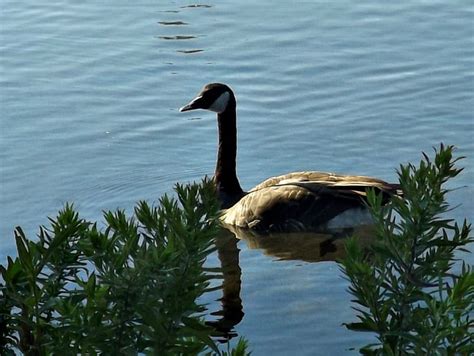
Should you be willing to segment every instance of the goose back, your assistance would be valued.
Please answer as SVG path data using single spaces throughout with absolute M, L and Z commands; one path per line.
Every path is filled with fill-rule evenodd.
M 230 225 L 262 231 L 284 231 L 306 230 L 313 228 L 322 228 L 335 217 L 348 210 L 360 211 L 364 206 L 367 188 L 372 188 L 383 193 L 386 201 L 392 194 L 398 194 L 399 186 L 395 184 L 391 184 L 379 179 L 362 176 L 349 176 L 323 172 L 303 171 L 269 178 L 252 189 L 233 206 L 223 211 L 221 221 L 226 225 Z

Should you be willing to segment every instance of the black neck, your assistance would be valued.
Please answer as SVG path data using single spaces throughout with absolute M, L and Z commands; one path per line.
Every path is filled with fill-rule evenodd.
M 244 194 L 237 177 L 236 172 L 237 139 L 236 116 L 236 105 L 235 100 L 232 96 L 225 111 L 217 115 L 219 136 L 217 163 L 215 173 L 215 179 L 220 200 L 223 208 L 228 208 L 237 202 Z

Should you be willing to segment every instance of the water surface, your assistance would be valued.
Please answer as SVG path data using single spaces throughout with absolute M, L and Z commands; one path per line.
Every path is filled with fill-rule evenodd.
M 18 224 L 31 236 L 68 201 L 73 202 L 86 219 L 100 220 L 102 209 L 126 208 L 130 212 L 137 199 L 153 200 L 172 189 L 173 183 L 196 180 L 213 173 L 216 144 L 215 118 L 209 113 L 180 114 L 177 109 L 191 99 L 206 82 L 219 81 L 232 85 L 238 98 L 239 134 L 238 171 L 242 186 L 248 189 L 268 176 L 299 170 L 318 170 L 376 176 L 389 181 L 397 180 L 395 170 L 400 163 L 417 162 L 421 153 L 442 142 L 458 146 L 465 172 L 449 186 L 459 189 L 450 194 L 450 203 L 461 206 L 452 213 L 456 218 L 473 220 L 474 47 L 473 6 L 467 1 L 444 2 L 404 1 L 390 4 L 373 1 L 299 1 L 295 2 L 249 1 L 227 2 L 149 1 L 46 1 L 24 2 L 0 0 L 0 68 L 0 259 L 15 253 L 12 230 Z M 245 315 L 234 331 L 248 338 L 255 355 L 296 353 L 303 355 L 345 354 L 370 340 L 369 336 L 346 331 L 340 323 L 354 320 L 345 283 L 335 262 L 309 262 L 306 258 L 280 260 L 282 256 L 268 253 L 268 247 L 245 241 L 238 243 L 242 283 L 240 295 Z M 218 305 L 210 297 L 211 309 Z

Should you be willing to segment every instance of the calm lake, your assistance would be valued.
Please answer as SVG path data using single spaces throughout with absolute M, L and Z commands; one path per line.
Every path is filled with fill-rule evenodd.
M 130 212 L 138 199 L 154 201 L 164 193 L 171 192 L 174 184 L 198 180 L 214 171 L 217 134 L 214 114 L 205 112 L 179 113 L 178 108 L 186 103 L 208 82 L 220 81 L 229 84 L 237 95 L 239 140 L 238 171 L 242 186 L 247 190 L 269 176 L 305 169 L 374 176 L 396 182 L 399 163 L 418 162 L 422 151 L 432 154 L 432 147 L 442 142 L 456 145 L 465 170 L 451 185 L 450 203 L 460 206 L 450 214 L 458 219 L 474 219 L 474 7 L 470 1 L 399 1 L 392 3 L 373 1 L 202 1 L 87 1 L 47 0 L 26 1 L 0 0 L 0 264 L 15 253 L 13 230 L 19 224 L 31 238 L 66 202 L 73 202 L 84 218 L 101 222 L 103 209 L 123 208 Z M 323 262 L 287 248 L 313 243 L 306 241 L 242 241 L 238 242 L 243 318 L 235 327 L 235 333 L 248 338 L 253 355 L 315 355 L 356 354 L 355 349 L 372 340 L 370 335 L 347 331 L 341 324 L 355 320 L 345 279 L 329 255 Z M 218 295 L 206 296 L 210 311 L 219 310 Z M 218 263 L 217 256 L 211 256 L 210 263 Z M 467 255 L 468 263 L 474 263 L 473 255 Z

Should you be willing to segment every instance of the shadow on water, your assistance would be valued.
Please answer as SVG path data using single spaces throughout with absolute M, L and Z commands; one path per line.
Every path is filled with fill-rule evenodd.
M 241 280 L 242 270 L 239 263 L 239 256 L 240 250 L 237 246 L 240 240 L 244 241 L 249 249 L 259 249 L 266 255 L 273 257 L 279 260 L 296 260 L 313 263 L 324 261 L 335 261 L 344 257 L 345 253 L 344 243 L 347 238 L 353 236 L 357 237 L 362 246 L 367 246 L 372 240 L 374 229 L 372 225 L 362 225 L 356 227 L 328 230 L 321 232 L 282 232 L 263 235 L 247 230 L 236 228 L 232 228 L 228 230 L 223 228 L 216 240 L 217 251 L 223 274 L 222 296 L 219 300 L 221 304 L 221 309 L 210 314 L 219 318 L 215 321 L 208 321 L 207 324 L 215 328 L 219 341 L 226 342 L 238 335 L 233 328 L 240 323 L 245 315 L 241 295 Z

